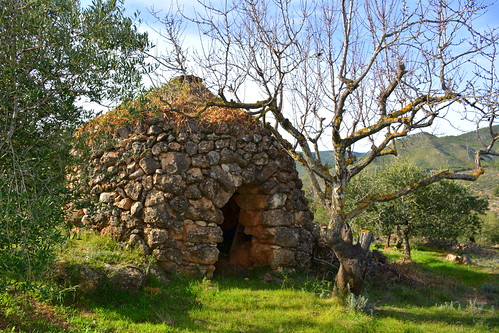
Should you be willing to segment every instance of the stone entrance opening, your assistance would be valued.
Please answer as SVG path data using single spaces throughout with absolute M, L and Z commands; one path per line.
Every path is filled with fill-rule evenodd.
M 224 218 L 224 220 L 220 227 L 223 233 L 223 241 L 216 246 L 220 252 L 217 265 L 220 270 L 227 265 L 237 266 L 246 268 L 252 266 L 256 261 L 251 254 L 252 245 L 256 242 L 253 235 L 249 234 L 246 227 L 241 220 L 241 213 L 245 214 L 245 210 L 240 207 L 237 203 L 248 199 L 242 188 L 242 193 L 239 191 L 234 194 L 229 200 L 225 206 L 221 208 Z

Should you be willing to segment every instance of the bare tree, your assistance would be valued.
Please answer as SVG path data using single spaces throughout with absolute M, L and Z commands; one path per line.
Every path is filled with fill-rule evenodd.
M 350 291 L 356 294 L 360 292 L 366 269 L 367 255 L 372 235 L 366 231 L 355 245 L 348 222 L 372 204 L 396 199 L 417 189 L 443 179 L 476 180 L 484 171 L 480 164 L 480 156 L 487 154 L 494 155 L 493 146 L 499 135 L 493 129 L 497 115 L 497 86 L 496 59 L 497 29 L 480 29 L 473 24 L 487 10 L 488 4 L 464 0 L 451 2 L 440 0 L 418 1 L 337 0 L 331 1 L 249 0 L 227 1 L 215 4 L 209 1 L 199 1 L 198 13 L 188 21 L 197 24 L 201 38 L 201 46 L 193 55 L 195 67 L 188 68 L 179 52 L 181 44 L 173 32 L 167 38 L 175 47 L 176 56 L 167 59 L 182 60 L 176 66 L 184 71 L 192 71 L 205 79 L 209 87 L 218 92 L 221 105 L 244 109 L 262 120 L 289 153 L 308 170 L 315 193 L 331 216 L 326 236 L 341 264 L 334 288 L 340 296 Z M 395 140 L 421 129 L 430 128 L 437 117 L 446 117 L 451 109 L 459 110 L 482 126 L 486 123 L 490 130 L 490 137 L 483 149 L 476 152 L 475 169 L 466 174 L 443 170 L 395 192 L 369 195 L 350 209 L 346 205 L 346 190 L 351 179 L 364 170 L 374 159 L 397 153 Z M 334 166 L 324 164 L 319 153 L 321 147 L 332 150 L 335 158 Z M 369 152 L 360 159 L 354 154 L 355 148 L 368 143 Z

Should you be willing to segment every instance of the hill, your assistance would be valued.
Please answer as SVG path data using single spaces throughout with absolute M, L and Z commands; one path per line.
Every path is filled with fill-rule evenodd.
M 490 141 L 490 134 L 485 128 L 478 131 L 474 131 L 456 136 L 449 136 L 439 137 L 426 133 L 419 133 L 397 140 L 396 145 L 398 149 L 398 157 L 392 156 L 377 160 L 372 164 L 375 166 L 381 166 L 387 163 L 392 163 L 395 158 L 405 159 L 424 169 L 441 169 L 464 170 L 473 168 L 474 164 L 474 154 L 476 150 L 484 147 L 484 142 Z M 489 156 L 485 156 L 482 162 L 483 166 L 497 168 L 499 167 L 499 159 Z M 494 127 L 498 130 L 499 126 Z
M 409 161 L 421 168 L 428 170 L 443 169 L 450 169 L 456 171 L 466 170 L 474 167 L 474 154 L 476 150 L 484 147 L 484 143 L 490 138 L 490 134 L 485 128 L 478 131 L 474 131 L 455 136 L 446 136 L 440 137 L 427 133 L 420 133 L 408 136 L 396 141 L 396 145 L 398 152 L 398 156 L 388 156 L 376 159 L 369 167 L 370 169 L 377 168 L 382 168 L 386 165 L 393 162 L 397 159 L 401 159 Z M 482 164 L 486 169 L 486 173 L 475 182 L 465 182 L 477 194 L 489 197 L 490 201 L 490 209 L 497 210 L 499 206 L 499 202 L 493 193 L 494 189 L 499 187 L 499 157 L 485 156 Z M 334 164 L 334 156 L 332 151 L 320 151 L 322 162 Z M 302 166 L 298 164 L 297 168 L 306 187 L 310 186 L 310 181 Z M 355 153 L 360 158 L 362 158 L 363 153 Z M 493 128 L 498 131 L 499 125 Z
M 376 159 L 372 164 L 372 167 L 379 167 L 391 163 L 396 159 L 402 159 L 407 160 L 424 169 L 430 170 L 437 169 L 468 170 L 474 166 L 474 154 L 476 150 L 485 147 L 483 143 L 490 139 L 490 134 L 485 128 L 478 131 L 474 131 L 455 136 L 446 136 L 440 137 L 427 133 L 420 133 L 408 136 L 396 141 L 396 145 L 398 150 L 398 156 L 388 156 Z M 499 158 L 490 156 L 485 156 L 482 162 L 483 166 L 495 169 L 499 169 Z M 333 151 L 320 151 L 322 162 L 331 164 L 335 163 Z M 300 165 L 297 166 L 301 176 L 305 174 L 304 168 Z M 364 153 L 354 153 L 360 158 Z M 493 129 L 499 130 L 499 125 Z

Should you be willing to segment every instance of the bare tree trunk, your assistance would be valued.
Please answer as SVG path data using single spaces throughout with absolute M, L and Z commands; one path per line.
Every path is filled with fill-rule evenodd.
M 404 262 L 412 262 L 411 254 L 411 250 L 409 240 L 409 235 L 408 237 L 409 232 L 409 228 L 407 226 L 406 228 L 401 230 L 402 234 L 403 245 L 404 251 Z
M 391 234 L 390 232 L 387 236 L 387 239 L 385 245 L 385 249 L 389 249 L 390 247 Z
M 335 279 L 334 294 L 343 299 L 350 291 L 356 295 L 360 294 L 368 266 L 369 254 L 369 248 L 373 238 L 372 233 L 367 230 L 362 231 L 357 244 L 353 244 L 351 230 L 346 222 L 342 227 L 341 237 L 334 236 L 334 232 L 330 232 L 329 237 L 329 241 L 340 263 L 339 271 Z
M 399 225 L 396 225 L 396 230 L 397 238 L 396 247 L 397 249 L 401 249 L 402 247 L 402 237 L 401 230 Z

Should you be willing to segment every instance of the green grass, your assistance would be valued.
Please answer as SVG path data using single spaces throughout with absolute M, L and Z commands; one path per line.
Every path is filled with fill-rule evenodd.
M 80 234 L 72 236 L 63 246 L 59 255 L 59 259 L 67 261 L 73 264 L 85 264 L 95 268 L 103 267 L 108 264 L 117 264 L 122 263 L 131 264 L 139 266 L 145 264 L 151 259 L 143 254 L 138 248 L 127 248 L 109 236 L 102 235 L 98 235 L 88 232 L 84 232 Z
M 137 292 L 126 292 L 114 290 L 109 287 L 73 298 L 69 292 L 64 300 L 24 298 L 12 292 L 0 294 L 0 332 L 155 332 L 495 332 L 499 323 L 493 307 L 497 305 L 498 288 L 497 269 L 458 265 L 441 261 L 445 253 L 434 251 L 413 250 L 414 264 L 409 265 L 398 263 L 396 272 L 405 278 L 397 280 L 397 275 L 384 274 L 367 279 L 364 290 L 369 302 L 366 312 L 353 311 L 329 296 L 332 283 L 304 273 L 296 274 L 272 273 L 261 270 L 243 273 L 227 273 L 212 280 L 198 280 L 181 276 L 171 276 L 171 284 L 165 285 L 150 277 L 144 290 Z M 121 248 L 111 241 L 87 234 L 82 240 L 72 240 L 64 250 L 63 258 L 80 261 L 87 257 L 97 265 L 106 259 L 132 261 L 138 260 L 134 251 L 118 254 Z M 391 261 L 397 261 L 402 255 L 394 250 L 386 253 Z

